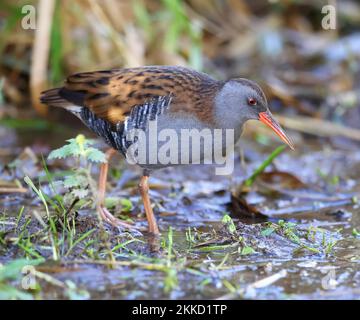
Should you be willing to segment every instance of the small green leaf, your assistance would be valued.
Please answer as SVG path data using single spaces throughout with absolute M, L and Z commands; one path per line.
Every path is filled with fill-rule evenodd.
M 74 189 L 76 190 L 72 190 L 71 195 L 72 193 L 74 197 L 78 197 L 80 199 L 84 198 L 89 194 L 89 190 L 87 189 Z
M 72 155 L 72 154 L 71 150 L 70 145 L 66 145 L 58 149 L 51 151 L 48 157 L 48 159 L 60 159 L 68 157 Z
M 63 184 L 65 188 L 72 188 L 76 187 L 81 188 L 85 188 L 87 187 L 89 183 L 87 177 L 86 177 L 79 172 L 79 170 L 76 170 L 73 174 L 65 177 Z
M 297 235 L 289 229 L 287 230 L 285 230 L 284 235 L 293 242 L 297 244 L 301 244 L 301 241 L 298 235 Z
M 268 236 L 274 232 L 276 230 L 272 228 L 268 228 L 261 231 L 261 233 L 262 236 Z
M 80 185 L 80 183 L 77 176 L 73 175 L 70 175 L 65 178 L 63 183 L 64 187 L 69 188 L 76 187 Z
M 96 142 L 91 139 L 87 139 L 84 135 L 80 134 L 76 138 L 68 139 L 66 145 L 58 149 L 54 150 L 49 154 L 48 159 L 56 159 L 56 158 L 60 159 L 65 158 L 70 156 L 79 157 L 83 157 L 92 162 L 99 162 L 103 163 L 106 162 L 106 157 L 104 153 L 97 149 L 89 146 L 94 144 Z
M 256 252 L 253 248 L 249 246 L 244 246 L 246 247 L 243 247 L 240 254 L 243 255 L 248 255 L 256 253 Z
M 285 225 L 286 228 L 294 228 L 298 225 L 296 223 L 290 222 L 286 222 Z
M 236 231 L 236 227 L 231 217 L 227 214 L 223 216 L 222 221 L 223 224 L 226 225 L 230 234 L 234 234 Z
M 354 228 L 353 227 L 352 234 L 354 237 L 359 237 L 360 236 L 360 232 L 356 230 L 358 229 Z
M 105 200 L 105 207 L 109 209 L 115 208 L 117 204 L 118 204 L 120 199 L 117 197 L 107 197 Z
M 76 139 L 70 139 L 66 141 L 68 142 L 68 144 L 58 149 L 54 150 L 50 153 L 48 157 L 49 159 L 58 158 L 65 158 L 71 156 L 77 156 L 81 155 L 81 151 L 78 144 L 77 145 Z
M 127 199 L 121 199 L 122 211 L 125 212 L 129 212 L 133 209 L 133 205 L 131 201 Z
M 94 162 L 106 163 L 107 162 L 106 157 L 106 155 L 101 151 L 92 147 L 86 149 L 86 156 L 89 161 Z
M 111 209 L 116 207 L 116 206 L 120 204 L 121 206 L 121 211 L 124 212 L 129 212 L 133 209 L 133 205 L 131 201 L 127 199 L 116 197 L 107 197 L 105 200 L 105 204 L 106 208 Z

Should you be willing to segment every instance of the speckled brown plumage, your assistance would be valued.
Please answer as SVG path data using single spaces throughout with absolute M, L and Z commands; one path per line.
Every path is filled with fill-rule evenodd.
M 63 88 L 58 89 L 57 94 L 61 99 L 57 101 L 64 104 L 71 103 L 87 107 L 95 115 L 113 124 L 122 122 L 134 106 L 143 104 L 150 99 L 158 97 L 171 95 L 172 99 L 170 108 L 170 112 L 190 112 L 203 121 L 213 123 L 212 105 L 214 97 L 223 84 L 206 75 L 186 68 L 165 66 L 149 66 L 145 67 L 80 73 L 68 77 Z M 50 103 L 45 93 L 42 99 L 45 103 Z

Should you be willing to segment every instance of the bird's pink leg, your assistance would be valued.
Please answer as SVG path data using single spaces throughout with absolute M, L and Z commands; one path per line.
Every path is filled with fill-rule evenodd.
M 143 175 L 140 181 L 139 188 L 140 193 L 143 201 L 145 211 L 149 227 L 149 232 L 157 236 L 158 235 L 160 234 L 159 231 L 157 224 L 156 219 L 153 212 L 148 192 L 149 188 L 148 181 L 149 176 L 145 175 Z
M 98 198 L 98 205 L 100 206 L 104 206 L 105 198 L 106 186 L 108 170 L 109 166 L 109 162 L 112 157 L 116 152 L 116 150 L 111 148 L 112 149 L 108 149 L 105 153 L 107 162 L 101 164 L 99 177 L 98 188 L 98 193 L 99 191 Z
M 107 162 L 101 164 L 99 179 L 98 186 L 98 192 L 97 209 L 101 218 L 106 222 L 114 226 L 120 226 L 124 227 L 128 229 L 136 229 L 135 227 L 115 217 L 109 212 L 105 206 L 105 195 L 107 178 L 109 163 L 110 160 L 113 155 L 117 153 L 115 149 L 110 149 L 105 152 L 106 156 Z

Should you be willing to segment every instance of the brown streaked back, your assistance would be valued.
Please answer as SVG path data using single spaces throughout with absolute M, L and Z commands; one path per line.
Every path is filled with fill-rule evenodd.
M 123 122 L 134 106 L 143 104 L 147 101 L 158 97 L 172 95 L 172 100 L 170 108 L 170 112 L 190 112 L 203 121 L 212 122 L 212 105 L 216 94 L 222 86 L 222 82 L 213 79 L 207 75 L 187 68 L 174 66 L 149 66 L 145 67 L 79 73 L 69 76 L 66 81 L 64 87 L 47 91 L 42 96 L 42 102 L 51 105 L 52 101 L 56 101 L 56 106 L 61 106 L 65 108 L 70 104 L 84 106 L 97 116 L 113 124 Z

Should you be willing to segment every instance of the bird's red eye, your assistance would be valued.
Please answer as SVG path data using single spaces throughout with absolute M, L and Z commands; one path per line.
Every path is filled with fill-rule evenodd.
M 253 106 L 257 105 L 257 103 L 256 99 L 252 98 L 249 98 L 248 100 L 248 104 Z

